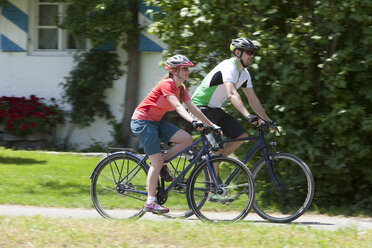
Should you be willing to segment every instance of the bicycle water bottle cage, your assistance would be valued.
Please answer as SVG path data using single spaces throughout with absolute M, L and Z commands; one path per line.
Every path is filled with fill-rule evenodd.
M 222 139 L 220 135 L 212 131 L 208 134 L 206 136 L 209 146 L 213 151 L 218 151 L 219 149 L 223 149 L 223 143 Z

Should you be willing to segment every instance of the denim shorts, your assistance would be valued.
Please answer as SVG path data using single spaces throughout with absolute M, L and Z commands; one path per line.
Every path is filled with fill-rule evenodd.
M 171 138 L 179 129 L 179 128 L 172 124 L 166 121 L 162 120 L 158 122 L 149 120 L 143 120 L 131 119 L 131 129 L 134 134 L 139 140 L 145 151 L 146 155 L 151 155 L 161 153 L 160 142 L 168 143 Z

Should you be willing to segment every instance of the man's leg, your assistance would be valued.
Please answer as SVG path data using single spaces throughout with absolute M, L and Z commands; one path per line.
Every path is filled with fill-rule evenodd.
M 235 142 L 231 142 L 227 143 L 224 145 L 224 149 L 220 149 L 217 153 L 222 155 L 227 156 L 233 153 L 241 144 L 245 142 L 246 141 L 237 141 Z M 244 138 L 248 137 L 248 133 L 244 132 L 244 133 L 237 137 L 236 139 Z
M 226 136 L 230 139 L 237 139 L 244 138 L 248 137 L 248 134 L 243 127 L 235 118 L 228 114 L 224 112 L 223 111 L 223 116 L 219 121 L 217 125 L 220 125 L 225 136 Z M 218 154 L 223 154 L 221 155 L 227 156 L 233 153 L 241 144 L 245 142 L 246 141 L 238 141 L 234 142 L 231 142 L 225 143 L 224 148 L 219 151 L 218 150 Z

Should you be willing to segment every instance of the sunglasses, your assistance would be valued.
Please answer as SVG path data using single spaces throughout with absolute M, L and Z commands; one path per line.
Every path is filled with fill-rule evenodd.
M 185 66 L 187 67 L 180 67 L 181 71 L 182 70 L 188 71 L 189 69 L 189 67 Z
M 254 55 L 254 51 L 252 50 L 245 50 L 244 52 L 248 55 Z

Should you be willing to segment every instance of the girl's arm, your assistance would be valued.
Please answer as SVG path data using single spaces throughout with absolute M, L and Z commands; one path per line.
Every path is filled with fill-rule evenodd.
M 192 117 L 183 106 L 175 95 L 168 95 L 166 97 L 170 104 L 174 107 L 178 114 L 182 117 L 187 121 L 191 123 L 194 119 Z
M 192 100 L 189 100 L 185 102 L 185 104 L 193 115 L 203 122 L 205 124 L 211 127 L 218 129 L 220 133 L 220 135 L 224 135 L 223 134 L 219 127 L 211 122 L 202 112 L 201 110 L 194 105 L 191 101 Z M 167 98 L 171 105 L 176 109 L 177 113 L 187 121 L 191 123 L 194 121 L 193 117 L 191 116 L 183 106 L 175 95 L 168 95 Z
M 190 112 L 197 118 L 205 124 L 209 126 L 213 126 L 214 125 L 203 113 L 200 109 L 196 107 L 194 103 L 190 100 L 188 101 L 186 101 L 185 104 Z

